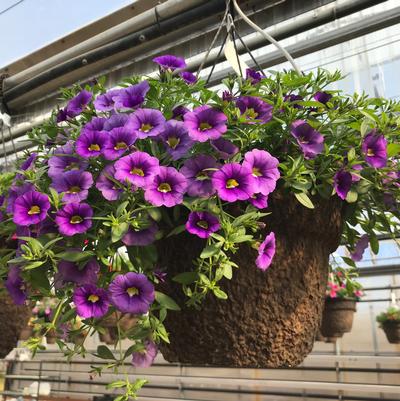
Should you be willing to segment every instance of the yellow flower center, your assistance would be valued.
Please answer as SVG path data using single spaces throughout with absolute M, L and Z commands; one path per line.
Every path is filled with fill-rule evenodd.
M 197 222 L 197 226 L 198 226 L 204 229 L 208 229 L 209 227 L 208 222 L 204 220 L 200 220 Z
M 212 126 L 207 122 L 204 122 L 200 123 L 199 129 L 202 131 L 204 131 L 212 128 Z
M 209 179 L 209 176 L 207 171 L 201 170 L 203 171 L 201 171 L 196 175 L 196 179 L 200 181 L 206 180 Z
M 143 132 L 148 132 L 154 127 L 150 124 L 142 124 L 140 130 Z
M 40 207 L 36 205 L 34 205 L 29 209 L 28 214 L 29 215 L 39 214 L 41 211 Z
M 256 119 L 258 117 L 258 113 L 252 108 L 248 108 L 246 112 L 247 116 L 251 119 Z
M 254 177 L 258 177 L 262 176 L 262 174 L 258 168 L 254 167 L 252 170 L 252 174 Z
M 367 152 L 367 156 L 375 156 L 374 150 L 372 148 L 368 148 Z
M 308 141 L 307 139 L 303 137 L 299 137 L 299 142 L 302 144 L 307 144 L 309 143 L 309 139 Z
M 128 147 L 126 143 L 122 142 L 118 142 L 114 147 L 114 150 L 118 150 L 125 149 Z
M 70 222 L 72 224 L 78 224 L 82 222 L 83 220 L 81 216 L 77 215 L 71 217 Z
M 239 183 L 234 179 L 228 179 L 226 183 L 226 188 L 229 189 L 235 188 L 239 186 Z
M 178 146 L 180 142 L 180 138 L 174 137 L 169 137 L 167 141 L 168 145 L 173 149 L 174 149 Z
M 171 187 L 168 183 L 162 183 L 158 186 L 157 190 L 164 193 L 171 192 L 172 188 Z
M 88 301 L 93 302 L 91 303 L 96 303 L 99 299 L 99 297 L 97 295 L 93 294 L 92 294 L 88 297 Z
M 88 150 L 93 151 L 100 151 L 100 146 L 97 144 L 91 144 L 88 148 Z
M 138 168 L 134 168 L 129 172 L 133 175 L 137 175 L 143 177 L 144 175 L 144 171 L 142 169 Z
M 67 171 L 75 170 L 79 170 L 79 164 L 76 162 L 72 162 L 64 169 Z
M 139 294 L 139 290 L 135 287 L 130 287 L 126 290 L 128 294 L 131 297 L 135 295 L 138 295 Z
M 67 192 L 67 193 L 74 194 L 79 193 L 81 190 L 79 186 L 72 186 Z

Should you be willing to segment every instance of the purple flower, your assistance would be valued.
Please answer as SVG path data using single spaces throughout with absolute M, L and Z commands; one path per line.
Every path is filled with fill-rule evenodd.
M 216 216 L 210 213 L 206 212 L 190 212 L 189 216 L 185 226 L 187 231 L 192 234 L 196 235 L 201 238 L 207 238 L 213 233 L 219 230 L 221 227 L 219 220 Z
M 38 155 L 37 153 L 33 153 L 21 164 L 20 169 L 21 170 L 25 171 L 30 169 L 33 167 Z
M 136 229 L 131 225 L 127 233 L 123 236 L 122 241 L 125 245 L 130 246 L 146 246 L 151 244 L 155 241 L 157 232 L 158 232 L 158 227 L 154 220 L 150 219 L 149 226 L 144 228 Z
M 153 273 L 155 277 L 160 283 L 164 283 L 167 276 L 167 274 L 166 272 L 161 270 L 160 268 L 156 268 Z
M 350 255 L 352 260 L 357 262 L 362 260 L 363 255 L 365 250 L 368 248 L 369 242 L 369 237 L 366 233 L 360 237 L 360 238 L 355 246 L 354 252 Z
M 93 103 L 95 107 L 96 110 L 101 111 L 110 111 L 114 109 L 114 98 L 120 95 L 121 90 L 123 89 L 112 89 L 101 95 L 97 96 Z
M 36 190 L 35 189 L 34 185 L 30 183 L 24 182 L 23 181 L 21 185 L 18 185 L 21 183 L 17 182 L 13 183 L 9 190 L 9 193 L 7 198 L 6 199 L 7 203 L 6 210 L 7 213 L 13 213 L 14 211 L 15 200 L 20 196 L 28 192 L 32 191 Z
M 186 63 L 184 59 L 180 57 L 177 57 L 173 55 L 165 55 L 154 58 L 153 61 L 154 62 L 158 64 L 162 70 L 166 70 L 173 71 L 177 69 L 182 69 L 186 67 Z
M 261 73 L 250 68 L 247 68 L 246 71 L 246 79 L 249 80 L 250 80 L 251 84 L 254 85 L 261 81 L 261 80 L 266 77 Z
M 261 193 L 255 193 L 257 194 L 253 194 L 249 199 L 249 202 L 255 207 L 259 209 L 264 209 L 268 207 L 268 196 Z
M 59 109 L 56 115 L 56 122 L 59 123 L 67 120 L 68 118 L 67 110 L 65 109 Z
M 334 179 L 334 187 L 338 196 L 343 200 L 345 200 L 349 191 L 350 191 L 351 187 L 353 181 L 351 173 L 348 172 L 344 170 L 340 170 L 335 174 Z
M 237 200 L 245 200 L 250 198 L 254 192 L 254 181 L 251 170 L 247 167 L 243 166 L 238 163 L 227 163 L 218 171 L 213 174 L 212 181 L 213 185 L 216 190 L 218 195 L 221 199 L 229 202 L 233 202 Z
M 82 268 L 76 263 L 68 261 L 60 261 L 58 264 L 58 270 L 54 277 L 54 284 L 56 289 L 63 288 L 65 284 L 70 283 L 74 283 L 80 286 L 90 284 L 95 285 L 97 281 L 97 274 L 99 273 L 100 269 L 99 265 L 96 260 L 92 257 Z
M 23 305 L 27 298 L 27 292 L 26 285 L 20 275 L 20 268 L 16 266 L 11 267 L 8 273 L 7 279 L 4 284 L 7 290 L 13 301 L 17 305 Z
M 84 171 L 69 171 L 60 176 L 53 178 L 52 187 L 59 193 L 64 193 L 62 200 L 66 203 L 78 203 L 84 200 L 88 197 L 88 192 L 89 188 L 93 185 L 93 179 L 91 173 Z
M 325 104 L 327 104 L 330 100 L 332 97 L 332 95 L 326 92 L 319 91 L 314 94 L 314 99 L 319 102 Z
M 109 138 L 106 132 L 102 131 L 82 130 L 82 132 L 76 141 L 76 153 L 80 156 L 84 158 L 96 157 L 103 153 L 108 144 Z
M 311 159 L 315 158 L 318 154 L 322 152 L 324 147 L 323 143 L 325 138 L 317 131 L 312 128 L 306 121 L 302 120 L 297 120 L 292 123 L 291 128 L 291 132 L 292 136 L 296 138 L 297 142 L 301 148 L 305 158 L 307 159 Z
M 362 144 L 362 152 L 364 153 L 366 162 L 371 166 L 377 168 L 381 168 L 386 166 L 387 160 L 387 141 L 384 136 L 376 133 L 376 129 L 367 134 L 365 137 Z
M 221 137 L 219 138 L 211 141 L 211 145 L 219 154 L 219 158 L 225 160 L 229 159 L 235 155 L 239 152 L 239 148 L 231 142 Z
M 141 105 L 144 101 L 146 95 L 150 88 L 148 81 L 144 80 L 138 84 L 127 87 L 120 90 L 118 92 L 113 98 L 115 104 L 115 108 L 118 109 L 126 108 L 131 109 L 135 108 Z
M 295 104 L 291 107 L 298 109 L 303 109 L 303 106 L 302 106 L 296 103 L 299 101 L 302 101 L 303 99 L 303 97 L 299 95 L 291 94 L 292 95 L 288 95 L 284 96 L 284 101 L 287 102 L 293 103 Z
M 109 140 L 105 146 L 103 154 L 105 159 L 110 160 L 114 160 L 122 156 L 136 140 L 136 135 L 125 127 L 113 128 L 109 136 Z
M 187 194 L 192 197 L 208 197 L 215 193 L 215 190 L 212 184 L 211 178 L 218 166 L 218 165 L 214 157 L 207 155 L 199 155 L 186 161 L 180 171 L 186 178 L 188 183 Z
M 360 164 L 355 164 L 357 165 L 353 165 L 351 168 L 356 171 L 361 171 L 363 170 L 363 166 Z M 356 182 L 360 181 L 361 177 L 357 174 L 353 173 L 351 173 L 352 177 L 352 181 L 355 182 Z
M 272 119 L 272 114 L 273 106 L 267 103 L 259 97 L 251 96 L 244 96 L 239 98 L 236 102 L 236 104 L 239 109 L 242 116 L 246 118 L 248 124 L 254 124 L 258 122 L 262 123 L 266 123 Z
M 104 129 L 105 124 L 108 120 L 107 118 L 99 117 L 93 117 L 91 121 L 87 122 L 83 127 L 83 130 L 100 131 L 104 130 L 105 128 Z
M 129 119 L 129 115 L 127 114 L 113 114 L 107 119 L 105 119 L 103 127 L 103 128 L 99 130 L 111 131 L 112 132 L 114 128 L 125 127 Z
M 126 126 L 129 130 L 133 130 L 137 137 L 141 139 L 157 136 L 164 128 L 165 118 L 159 110 L 146 108 L 142 108 L 137 110 L 130 118 Z
M 115 163 L 115 178 L 123 183 L 127 181 L 139 187 L 143 188 L 153 181 L 153 177 L 159 173 L 159 162 L 157 158 L 151 156 L 145 152 L 137 151 L 122 158 Z
M 132 365 L 138 368 L 145 368 L 150 367 L 153 363 L 158 352 L 158 349 L 156 344 L 152 341 L 146 341 L 144 344 L 144 349 L 140 351 L 133 352 L 132 355 Z
M 176 106 L 172 111 L 172 117 L 173 119 L 182 121 L 185 114 L 190 111 L 187 107 L 183 106 Z
M 67 116 L 71 118 L 75 117 L 80 114 L 87 105 L 88 105 L 92 98 L 92 93 L 86 90 L 83 90 L 80 92 L 73 98 L 68 102 L 66 107 L 65 109 Z
M 39 192 L 31 191 L 19 196 L 15 201 L 14 204 L 13 220 L 15 224 L 23 226 L 28 226 L 32 224 L 37 224 L 45 219 L 48 211 L 50 208 L 50 204 L 48 196 Z
M 244 158 L 243 167 L 250 169 L 254 178 L 254 192 L 264 194 L 262 195 L 267 195 L 275 190 L 277 180 L 279 179 L 280 175 L 278 168 L 279 161 L 268 152 L 263 150 L 255 149 L 246 153 Z
M 114 201 L 118 199 L 123 190 L 117 187 L 115 182 L 111 179 L 115 176 L 115 169 L 114 165 L 107 165 L 100 174 L 96 182 L 96 188 L 101 191 L 104 198 L 110 201 Z
M 107 293 L 104 289 L 96 287 L 95 285 L 88 284 L 81 287 L 75 289 L 73 296 L 73 301 L 76 307 L 77 315 L 83 318 L 100 318 L 106 314 L 108 310 L 109 306 L 109 302 Z
M 63 209 L 59 210 L 56 215 L 55 221 L 58 226 L 59 232 L 63 235 L 68 236 L 72 236 L 79 233 L 83 233 L 87 231 L 92 225 L 92 221 L 93 211 L 89 205 L 85 203 L 69 203 L 63 207 Z
M 49 177 L 54 178 L 58 177 L 68 171 L 82 171 L 86 168 L 88 164 L 86 160 L 83 160 L 76 156 L 72 156 L 73 152 L 73 146 L 72 142 L 67 142 L 65 145 L 55 149 L 53 156 L 49 157 L 48 164 L 49 168 L 48 173 Z
M 117 275 L 110 284 L 108 289 L 111 302 L 121 313 L 143 314 L 147 313 L 155 298 L 155 293 L 153 284 L 150 282 L 144 274 L 129 272 L 123 275 Z
M 274 232 L 271 232 L 260 245 L 258 249 L 258 256 L 256 260 L 256 264 L 259 269 L 264 271 L 269 268 L 272 262 L 275 252 L 276 247 L 275 240 L 275 236 Z
M 182 203 L 184 194 L 187 188 L 187 182 L 185 176 L 172 167 L 160 167 L 159 172 L 148 185 L 145 189 L 145 199 L 154 206 L 163 206 L 171 207 L 176 205 Z
M 225 102 L 230 102 L 234 100 L 234 96 L 233 95 L 230 91 L 226 90 L 224 92 L 223 90 L 222 96 L 222 100 Z
M 193 84 L 197 82 L 197 77 L 193 73 L 186 71 L 184 71 L 179 74 L 182 79 L 188 84 Z
M 170 120 L 165 123 L 164 128 L 160 135 L 160 139 L 162 140 L 167 152 L 172 158 L 173 160 L 177 160 L 186 155 L 189 149 L 193 146 L 193 142 L 189 136 L 186 128 L 183 122 L 174 120 Z
M 192 112 L 189 112 L 184 115 L 184 122 L 189 132 L 189 136 L 194 140 L 200 142 L 205 142 L 209 139 L 217 139 L 223 135 L 227 130 L 227 118 L 224 113 L 217 109 L 207 105 L 203 105 L 195 108 Z

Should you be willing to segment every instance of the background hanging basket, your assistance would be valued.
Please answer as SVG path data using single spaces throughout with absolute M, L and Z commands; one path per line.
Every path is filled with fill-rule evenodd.
M 256 251 L 244 245 L 233 258 L 240 268 L 234 272 L 234 280 L 223 282 L 222 289 L 228 293 L 228 300 L 220 300 L 210 296 L 205 300 L 200 310 L 184 307 L 181 313 L 167 316 L 165 324 L 170 334 L 170 344 L 161 344 L 161 350 L 167 361 L 176 362 L 236 367 L 281 367 L 298 365 L 311 350 L 320 324 L 328 272 L 328 255 L 338 247 L 342 224 L 342 204 L 335 200 L 315 200 L 316 210 L 309 210 L 300 205 L 293 196 L 278 192 L 271 195 L 269 211 L 274 212 L 265 219 L 266 232 L 274 231 L 277 238 L 277 247 L 274 261 L 266 274 L 255 267 Z M 204 245 L 202 241 L 183 233 L 179 238 L 170 238 L 159 243 L 160 259 L 166 264 L 168 273 L 173 275 L 190 270 L 189 260 L 196 257 Z M 183 305 L 185 301 L 180 285 L 173 285 L 166 290 Z
M 110 345 L 115 344 L 118 340 L 118 334 L 117 321 L 119 320 L 120 327 L 121 331 L 125 332 L 129 330 L 134 327 L 137 321 L 137 318 L 130 314 L 123 314 L 123 315 L 119 312 L 115 312 L 103 320 L 101 325 L 103 330 L 103 332 L 99 334 L 100 341 Z
M 400 344 L 400 321 L 396 320 L 394 321 L 388 321 L 384 322 L 381 326 L 384 331 L 386 336 L 389 343 L 394 344 Z

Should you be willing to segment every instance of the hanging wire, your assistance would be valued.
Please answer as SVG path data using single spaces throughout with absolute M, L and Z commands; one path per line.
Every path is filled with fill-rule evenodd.
M 8 169 L 8 162 L 6 149 L 5 145 L 4 132 L 3 128 L 4 124 L 1 120 L 0 125 L 1 123 L 1 135 L 3 148 L 3 152 L 4 156 L 5 164 L 6 169 Z
M 18 157 L 15 144 L 14 139 L 12 134 L 11 129 L 12 128 L 8 127 L 8 130 L 11 141 L 12 146 L 14 155 L 15 155 L 17 161 L 18 161 Z
M 217 61 L 219 57 L 221 54 L 226 42 L 229 35 L 229 32 L 226 32 L 225 36 L 221 45 L 218 53 L 213 64 L 209 74 L 206 80 L 206 83 L 207 85 L 211 78 L 211 77 L 216 66 Z
M 228 14 L 227 21 L 227 30 L 228 32 L 234 47 L 239 70 L 241 78 L 242 77 L 244 77 L 242 69 L 241 62 L 238 50 L 236 43 L 235 32 L 236 31 L 234 23 L 234 17 L 233 13 L 234 9 L 232 7 L 229 16 Z

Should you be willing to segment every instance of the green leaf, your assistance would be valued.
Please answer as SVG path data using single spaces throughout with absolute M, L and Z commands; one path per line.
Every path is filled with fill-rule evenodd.
M 370 246 L 373 253 L 376 255 L 379 253 L 379 241 L 376 235 L 371 235 L 370 233 L 369 238 Z
M 201 253 L 199 257 L 203 259 L 208 258 L 220 252 L 220 247 L 223 245 L 213 244 L 212 245 L 206 246 Z
M 44 261 L 33 261 L 35 262 L 31 262 L 24 266 L 24 270 L 29 270 L 37 268 L 41 266 L 46 262 Z
M 112 242 L 114 243 L 118 241 L 125 235 L 129 228 L 129 224 L 125 222 L 121 222 L 123 223 L 119 223 L 117 226 L 113 226 L 111 230 L 112 234 Z
M 348 152 L 347 158 L 348 156 L 348 161 L 350 162 L 354 160 L 356 156 L 355 148 L 351 148 Z
M 179 274 L 174 277 L 173 278 L 172 280 L 179 283 L 187 285 L 192 283 L 196 281 L 198 278 L 198 273 L 196 272 L 185 272 Z
M 231 281 L 233 273 L 232 272 L 232 266 L 226 263 L 224 264 L 223 265 L 223 276 Z
M 110 360 L 110 359 L 114 360 L 115 358 L 112 352 L 107 346 L 103 345 L 99 345 L 97 348 L 97 352 L 96 356 L 102 359 Z
M 159 209 L 160 208 L 149 208 L 151 209 L 147 209 L 147 211 L 151 218 L 156 221 L 160 221 L 162 217 L 162 215 Z
M 356 264 L 355 263 L 351 258 L 342 256 L 342 260 L 348 265 L 354 267 L 356 267 Z
M 294 194 L 298 201 L 304 206 L 310 209 L 314 209 L 314 206 L 311 200 L 306 193 L 296 193 Z
M 356 191 L 352 190 L 350 190 L 347 195 L 346 197 L 346 201 L 349 203 L 353 203 L 357 201 L 358 197 L 358 193 Z
M 79 252 L 68 251 L 64 252 L 63 252 L 56 255 L 57 257 L 63 260 L 74 262 L 79 262 L 88 259 L 94 255 L 95 254 L 91 251 L 83 251 Z
M 228 297 L 228 295 L 222 290 L 218 287 L 214 287 L 213 290 L 214 295 L 218 298 L 223 299 L 227 299 Z
M 172 310 L 178 311 L 181 309 L 177 303 L 171 298 L 162 292 L 156 291 L 155 294 L 155 298 L 159 304 L 167 309 Z
M 107 384 L 106 388 L 109 389 L 115 388 L 119 388 L 126 387 L 127 383 L 126 381 L 120 380 L 118 381 L 117 381 Z
M 116 211 L 116 215 L 119 216 L 121 216 L 124 212 L 126 208 L 129 203 L 129 201 L 124 201 L 126 202 L 121 203 L 118 207 Z
M 392 157 L 398 155 L 400 152 L 400 144 L 394 143 L 390 143 L 392 144 L 388 144 L 387 149 L 387 155 L 388 157 Z
M 167 235 L 167 238 L 174 235 L 177 235 L 185 231 L 185 225 L 180 225 L 176 227 Z

